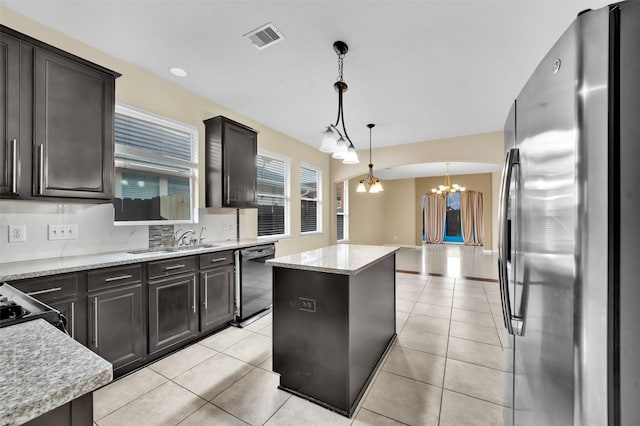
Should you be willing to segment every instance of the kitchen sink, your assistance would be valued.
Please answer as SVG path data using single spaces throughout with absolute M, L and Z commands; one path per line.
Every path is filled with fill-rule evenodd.
M 185 251 L 219 247 L 221 245 L 215 244 L 210 244 L 206 243 L 204 244 L 198 244 L 181 246 L 169 247 L 161 247 L 142 249 L 128 251 L 127 253 L 134 254 L 138 254 L 155 253 L 159 254 L 166 253 L 182 252 Z

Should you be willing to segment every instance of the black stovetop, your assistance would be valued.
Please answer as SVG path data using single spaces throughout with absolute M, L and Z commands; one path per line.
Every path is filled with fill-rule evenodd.
M 40 318 L 44 319 L 53 325 L 63 330 L 65 321 L 63 316 L 56 310 L 9 285 L 5 283 L 0 285 L 0 327 L 8 326 Z

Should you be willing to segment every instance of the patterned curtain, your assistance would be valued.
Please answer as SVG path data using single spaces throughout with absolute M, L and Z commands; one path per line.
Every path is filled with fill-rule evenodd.
M 484 241 L 483 203 L 483 193 L 468 190 L 461 193 L 461 200 L 460 204 L 462 227 L 462 233 L 464 244 L 469 245 L 483 245 Z
M 484 245 L 484 231 L 483 208 L 483 194 L 479 192 L 473 192 L 473 214 L 475 227 L 475 231 L 476 241 L 478 245 Z
M 444 236 L 444 220 L 446 212 L 446 202 L 443 194 L 427 194 L 425 197 L 424 222 L 425 236 L 425 240 L 427 243 L 436 244 L 442 243 Z
M 474 245 L 474 206 L 473 202 L 475 191 L 464 191 L 460 193 L 460 209 L 462 228 L 462 234 L 464 245 Z

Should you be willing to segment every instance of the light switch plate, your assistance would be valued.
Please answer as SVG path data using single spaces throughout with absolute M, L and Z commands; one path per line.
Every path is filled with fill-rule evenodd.
M 26 225 L 9 225 L 9 230 L 8 234 L 9 238 L 9 243 L 22 242 L 26 242 Z

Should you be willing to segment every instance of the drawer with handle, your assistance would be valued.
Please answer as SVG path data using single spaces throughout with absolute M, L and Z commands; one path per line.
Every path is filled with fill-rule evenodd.
M 150 280 L 157 278 L 194 271 L 197 266 L 197 256 L 188 256 L 186 257 L 182 257 L 159 261 L 149 262 L 148 264 L 148 276 Z
M 129 265 L 121 267 L 113 267 L 92 271 L 88 273 L 88 291 L 93 291 L 140 282 L 142 275 L 142 269 L 140 265 Z
M 47 302 L 54 301 L 76 296 L 78 289 L 78 276 L 75 274 L 67 274 L 42 278 L 31 279 L 13 282 L 9 283 L 19 290 L 43 302 Z
M 224 251 L 208 253 L 199 255 L 199 265 L 200 269 L 205 269 L 207 268 L 220 266 L 224 265 L 233 264 L 234 260 L 233 250 L 227 250 L 229 251 Z

